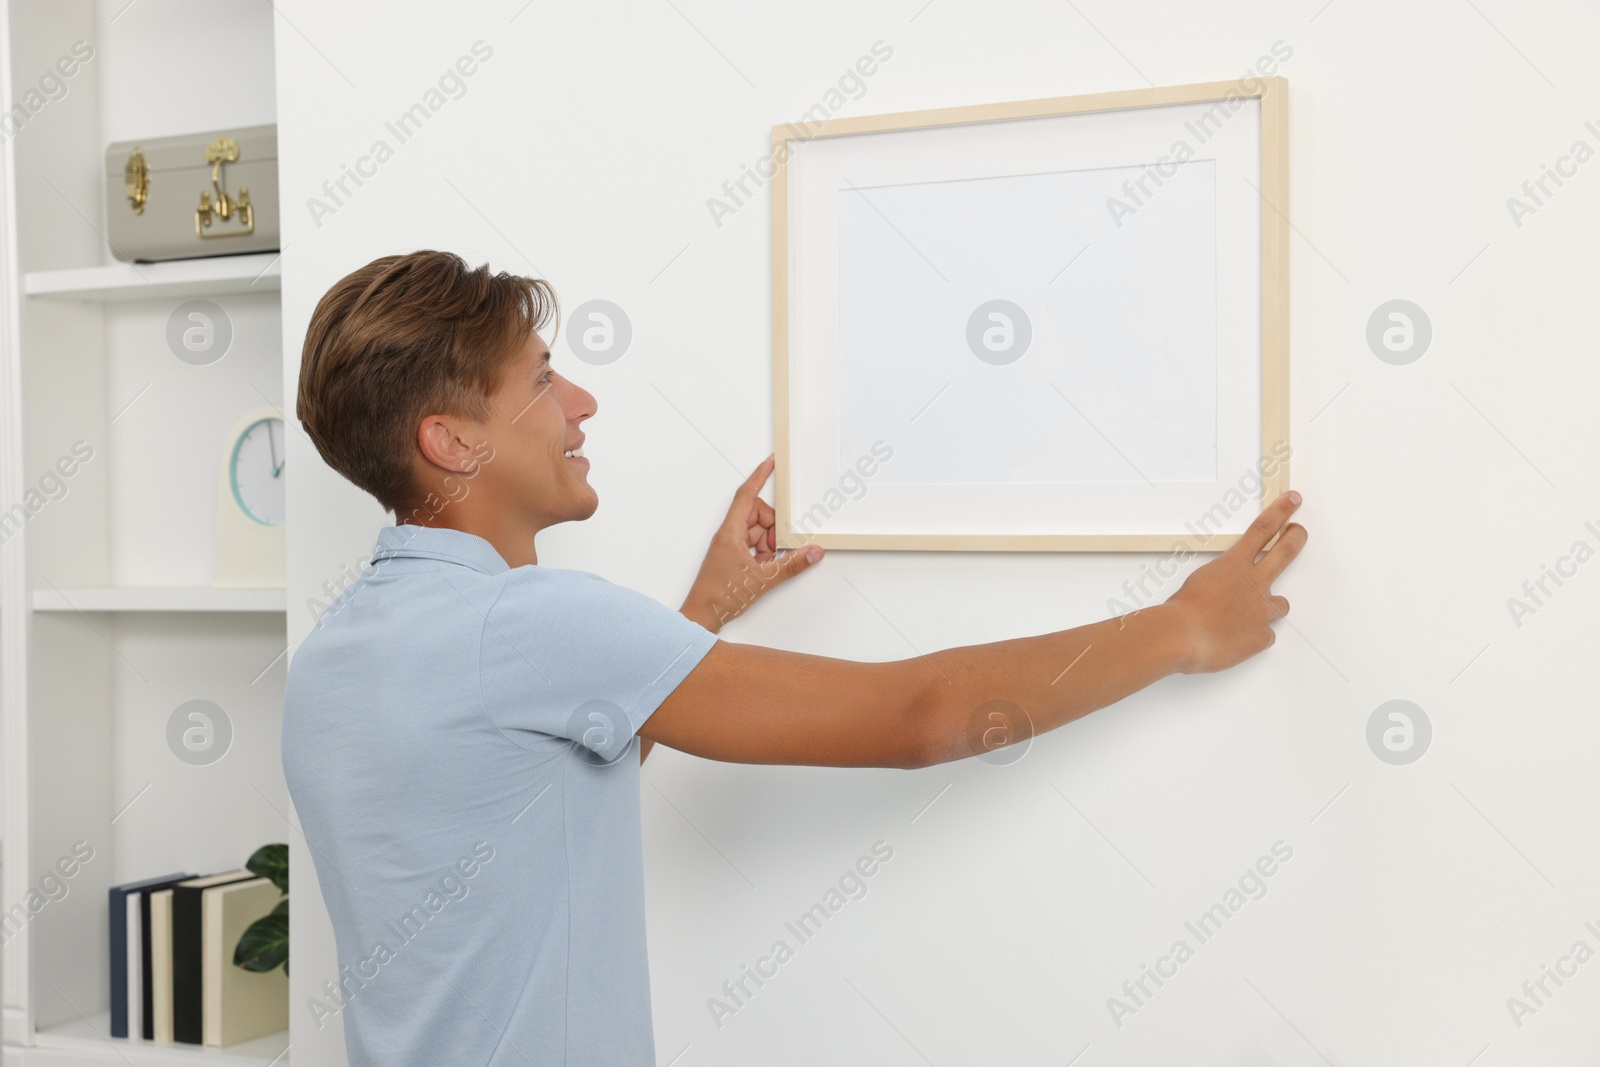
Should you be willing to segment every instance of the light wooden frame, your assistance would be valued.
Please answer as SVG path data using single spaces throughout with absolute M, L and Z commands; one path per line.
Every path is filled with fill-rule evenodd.
M 1274 456 L 1288 444 L 1288 345 L 1287 82 L 1282 76 L 1243 81 L 1216 82 L 857 117 L 832 118 L 808 134 L 791 124 L 772 127 L 772 251 L 776 534 L 779 547 L 796 548 L 813 542 L 827 549 L 1010 551 L 1099 551 L 1168 552 L 1181 548 L 1216 552 L 1236 542 L 1237 533 L 1202 536 L 1177 530 L 1170 534 L 962 534 L 798 533 L 793 528 L 789 362 L 789 198 L 787 165 L 792 143 L 847 135 L 1258 97 L 1260 106 L 1262 457 Z M 1263 481 L 1263 501 L 1269 501 L 1289 487 L 1289 456 L 1285 456 Z

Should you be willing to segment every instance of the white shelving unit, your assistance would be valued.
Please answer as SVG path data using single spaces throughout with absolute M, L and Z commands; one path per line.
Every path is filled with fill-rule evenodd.
M 281 287 L 280 257 L 279 253 L 257 253 L 205 259 L 133 264 L 120 263 L 91 267 L 28 272 L 23 280 L 25 296 L 91 302 L 112 302 L 249 293 L 277 293 Z
M 101 1011 L 92 1016 L 81 1018 L 41 1031 L 37 1035 L 37 1049 L 30 1052 L 29 1064 L 46 1064 L 92 1062 L 128 1063 L 143 1067 L 255 1067 L 270 1063 L 277 1067 L 288 1063 L 286 1034 L 270 1035 L 220 1050 L 200 1049 L 186 1045 L 160 1045 L 145 1041 L 113 1041 L 103 1036 L 109 1032 L 109 1011 Z M 106 1054 L 99 1059 L 84 1059 L 99 1052 Z
M 33 595 L 33 611 L 120 612 L 182 611 L 193 612 L 283 612 L 287 609 L 285 589 L 232 589 L 209 587 L 100 587 L 102 588 L 35 589 Z
M 275 122 L 271 0 L 216 4 L 194 0 L 0 0 L 0 114 L 13 117 L 0 134 L 0 648 L 0 786 L 5 864 L 0 870 L 0 1058 L 23 1067 L 281 1067 L 288 1063 L 289 1030 L 221 1050 L 109 1037 L 108 886 L 173 871 L 208 873 L 239 867 L 260 844 L 292 839 L 279 753 L 287 629 L 286 590 L 210 587 L 218 481 L 226 434 L 243 414 L 268 405 L 283 408 L 280 259 L 275 252 L 132 265 L 113 259 L 106 238 L 105 150 L 110 142 Z M 178 358 L 167 342 L 169 318 L 191 298 L 213 301 L 229 322 L 230 348 L 203 367 Z M 215 702 L 229 719 L 230 738 L 210 763 L 185 762 L 167 739 L 174 709 L 197 697 Z M 54 899 L 30 912 L 30 892 L 80 840 L 94 849 Z M 77 41 L 93 48 L 68 77 L 57 63 Z M 47 74 L 66 87 L 58 91 L 25 96 Z

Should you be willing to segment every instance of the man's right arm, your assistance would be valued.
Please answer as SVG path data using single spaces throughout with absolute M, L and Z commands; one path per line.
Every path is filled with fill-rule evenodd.
M 1025 712 L 1033 734 L 1046 732 L 1123 698 L 1172 673 L 1198 673 L 1225 669 L 1265 649 L 1276 639 L 1269 623 L 1287 613 L 1287 600 L 1271 594 L 1270 585 L 1306 543 L 1305 528 L 1287 521 L 1299 502 L 1287 494 L 1270 505 L 1230 549 L 1193 573 L 1167 603 L 1069 630 L 941 651 L 911 659 L 878 663 L 855 662 L 719 641 L 638 730 L 641 737 L 702 757 L 732 762 L 834 766 L 921 767 L 978 754 L 972 723 L 983 724 L 983 705 L 1003 700 Z

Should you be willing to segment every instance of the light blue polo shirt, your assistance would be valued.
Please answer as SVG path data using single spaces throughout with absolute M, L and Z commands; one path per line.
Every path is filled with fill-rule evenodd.
M 341 1014 L 351 1067 L 630 1067 L 655 1064 L 647 960 L 640 818 L 638 727 L 717 642 L 713 634 L 647 596 L 583 571 L 508 565 L 486 539 L 460 531 L 407 525 L 382 529 L 363 579 L 339 594 L 292 657 L 286 686 L 282 740 L 283 768 L 333 924 L 340 970 L 337 997 L 309 974 L 316 997 L 291 1009 L 310 1012 L 321 1026 Z

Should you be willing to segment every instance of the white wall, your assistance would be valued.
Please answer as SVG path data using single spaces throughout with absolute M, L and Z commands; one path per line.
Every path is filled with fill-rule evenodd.
M 285 396 L 293 397 L 304 325 L 316 298 L 343 273 L 386 252 L 438 246 L 552 279 L 568 309 L 594 297 L 616 301 L 634 322 L 633 349 L 609 367 L 579 365 L 559 338 L 556 358 L 600 399 L 587 444 L 603 506 L 591 521 L 544 535 L 540 562 L 593 570 L 677 605 L 738 477 L 771 450 L 769 194 L 715 226 L 705 200 L 765 153 L 768 127 L 803 114 L 880 38 L 895 52 L 843 113 L 861 114 L 1234 78 L 1284 41 L 1291 89 L 1292 439 L 1310 546 L 1279 587 L 1295 605 L 1273 650 L 1226 675 L 1174 678 L 1036 742 L 1014 766 L 967 761 L 912 773 L 721 765 L 662 750 L 646 764 L 643 795 L 657 1049 L 662 1064 L 1226 1064 L 1583 1062 L 1599 1052 L 1600 963 L 1589 963 L 1517 1026 L 1505 1001 L 1581 939 L 1600 951 L 1600 861 L 1593 846 L 1600 736 L 1588 679 L 1600 564 L 1585 567 L 1519 628 L 1505 602 L 1600 521 L 1593 453 L 1593 240 L 1600 217 L 1600 163 L 1588 163 L 1519 227 L 1505 201 L 1582 139 L 1600 148 L 1600 80 L 1590 55 L 1600 17 L 1580 3 L 1223 3 L 827 2 L 779 7 L 704 0 L 466 5 L 286 2 L 276 18 L 285 226 Z M 1090 622 L 1151 557 L 838 553 L 727 631 L 730 639 L 879 660 Z M 311 627 L 306 598 L 369 550 L 383 516 L 292 434 L 291 643 Z M 895 857 L 720 1030 L 706 1004 L 880 838 Z M 315 225 L 306 200 L 360 156 L 480 38 L 494 57 L 342 207 Z M 338 1029 L 312 1027 L 304 1000 L 335 967 L 304 844 L 296 841 L 295 1062 L 343 1063 Z M 1408 767 L 1381 763 L 1365 741 L 1368 716 L 1393 697 L 1420 704 L 1435 728 L 1430 751 Z M 1407 367 L 1380 362 L 1364 341 L 1373 309 L 1399 297 L 1424 307 L 1435 331 L 1429 352 Z M 1294 854 L 1208 944 L 1184 929 L 1280 839 Z M 1115 1025 L 1106 1001 L 1182 937 L 1196 953 L 1135 1015 Z

